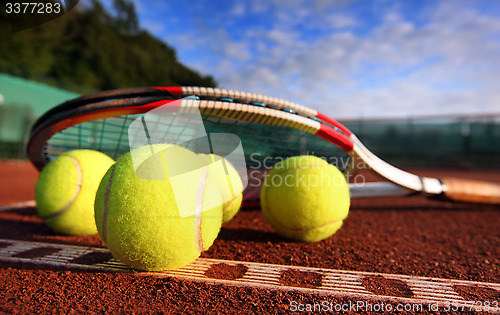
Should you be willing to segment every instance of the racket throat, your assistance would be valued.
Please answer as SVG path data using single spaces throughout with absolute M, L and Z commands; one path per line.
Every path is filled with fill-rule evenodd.
M 393 183 L 407 190 L 414 192 L 419 192 L 436 195 L 441 195 L 444 191 L 443 185 L 440 180 L 435 178 L 423 177 L 418 176 L 395 167 L 384 161 L 371 152 L 359 142 L 357 139 L 353 142 L 356 144 L 350 154 L 354 164 L 353 172 L 357 171 L 355 166 L 359 166 L 362 162 L 365 167 L 370 169 L 380 176 Z M 353 134 L 351 137 L 355 137 Z

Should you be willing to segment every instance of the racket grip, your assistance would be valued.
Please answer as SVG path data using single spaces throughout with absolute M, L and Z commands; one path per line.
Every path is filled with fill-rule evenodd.
M 455 201 L 477 203 L 500 204 L 500 184 L 488 182 L 470 180 L 453 178 L 442 178 L 439 180 L 445 185 L 444 195 L 447 199 Z

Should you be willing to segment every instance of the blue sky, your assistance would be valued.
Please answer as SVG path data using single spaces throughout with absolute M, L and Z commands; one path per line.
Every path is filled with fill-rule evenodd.
M 206 0 L 154 0 L 148 1 L 134 0 L 139 17 L 140 25 L 174 48 L 183 63 L 203 73 L 213 75 L 221 88 L 254 92 L 282 98 L 312 107 L 335 118 L 344 119 L 500 112 L 500 1 L 446 0 L 288 0 L 236 0 L 232 1 Z M 108 7 L 112 0 L 105 0 Z

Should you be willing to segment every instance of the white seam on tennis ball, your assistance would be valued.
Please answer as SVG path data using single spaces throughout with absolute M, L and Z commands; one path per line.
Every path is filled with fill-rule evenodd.
M 196 193 L 195 214 L 194 228 L 196 245 L 199 252 L 204 251 L 202 231 L 202 225 L 201 227 L 202 222 L 203 200 L 207 181 L 208 173 L 208 169 L 205 167 L 203 170 L 199 180 Z
M 115 165 L 113 165 L 112 168 L 110 176 L 106 189 L 104 197 L 104 201 L 103 220 L 102 227 L 103 241 L 107 243 L 107 219 L 109 208 L 109 199 L 112 182 L 114 175 Z
M 77 197 L 81 189 L 82 183 L 82 173 L 80 165 L 77 159 L 73 157 L 69 156 L 64 156 L 69 158 L 74 162 L 78 176 L 77 186 L 76 187 L 75 192 L 73 196 L 61 209 L 54 213 L 43 217 L 44 220 L 52 219 L 64 213 L 73 203 Z

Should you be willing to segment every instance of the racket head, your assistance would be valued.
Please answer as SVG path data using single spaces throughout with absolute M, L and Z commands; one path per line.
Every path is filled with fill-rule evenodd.
M 198 108 L 203 118 L 203 124 L 207 134 L 230 133 L 239 137 L 244 150 L 248 182 L 247 188 L 244 192 L 244 198 L 247 203 L 258 200 L 261 185 L 268 171 L 277 163 L 289 157 L 299 155 L 314 155 L 324 159 L 345 172 L 352 170 L 350 153 L 354 144 L 343 130 L 316 118 L 317 112 L 297 104 L 256 94 L 208 88 L 154 87 L 107 91 L 81 97 L 62 104 L 54 108 L 41 117 L 33 127 L 27 147 L 28 157 L 36 167 L 40 170 L 49 162 L 64 152 L 76 149 L 90 149 L 102 152 L 115 159 L 130 150 L 128 130 L 133 121 L 143 118 L 145 114 L 159 107 L 172 107 L 172 115 L 176 115 L 179 108 Z M 172 129 L 162 128 L 169 133 L 175 133 L 179 126 L 167 126 Z M 188 149 L 196 150 L 188 145 Z

